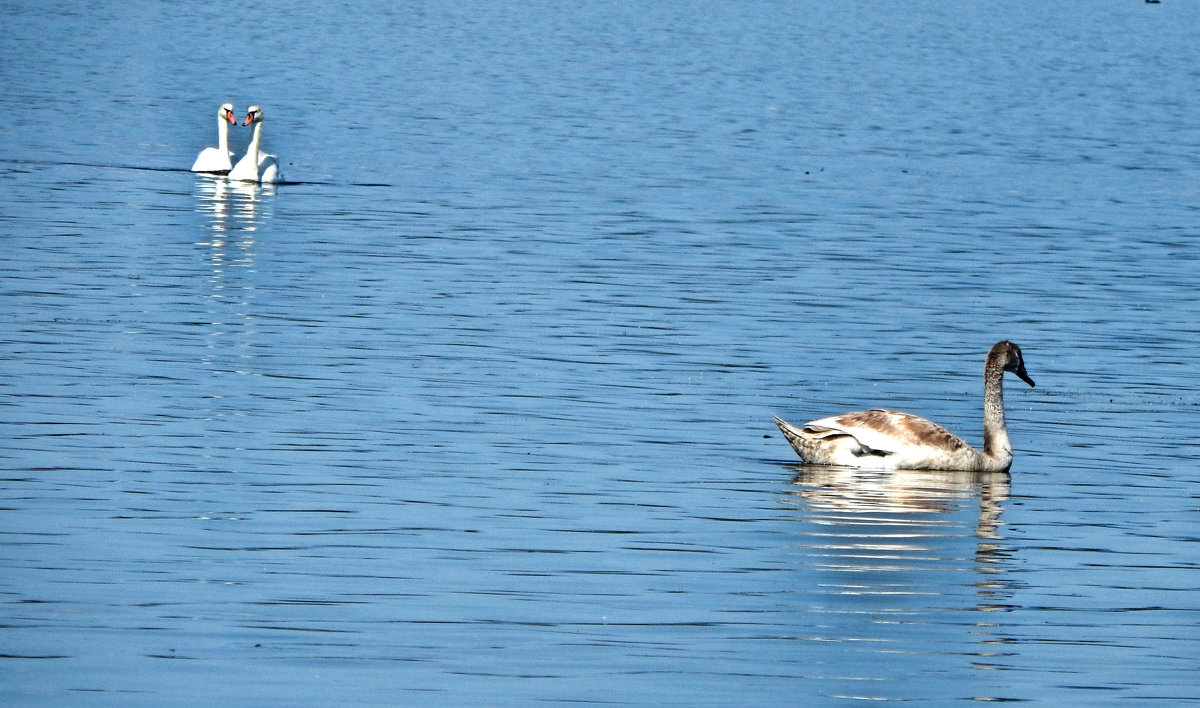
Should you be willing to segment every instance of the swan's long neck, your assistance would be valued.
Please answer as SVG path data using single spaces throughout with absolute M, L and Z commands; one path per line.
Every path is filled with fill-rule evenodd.
M 262 127 L 262 122 L 255 122 L 252 139 L 248 147 L 247 153 L 251 156 L 253 165 L 257 168 L 259 160 L 259 150 Z
M 228 123 L 223 115 L 218 117 L 218 149 L 221 154 L 224 155 L 228 154 L 229 150 L 228 145 Z
M 999 358 L 990 356 L 985 366 L 984 387 L 984 455 L 990 458 L 1003 461 L 1005 469 L 1011 461 L 1012 451 L 1010 439 L 1007 431 L 1004 411 L 1002 383 L 1004 372 L 1003 366 Z

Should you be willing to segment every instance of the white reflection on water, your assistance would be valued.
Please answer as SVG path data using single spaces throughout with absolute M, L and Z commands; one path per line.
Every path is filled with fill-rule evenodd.
M 900 471 L 888 472 L 796 465 L 789 496 L 798 502 L 805 528 L 800 548 L 818 577 L 810 610 L 821 618 L 813 629 L 816 640 L 833 646 L 841 664 L 858 666 L 857 681 L 868 681 L 872 690 L 858 689 L 852 696 L 860 700 L 897 700 L 886 666 L 899 666 L 906 655 L 915 666 L 935 659 L 949 665 L 954 657 L 978 672 L 1003 666 L 1003 620 L 996 619 L 1014 608 L 1010 547 L 1002 541 L 1002 512 L 1010 493 L 1010 474 Z M 1011 690 L 1001 682 L 998 686 L 981 683 L 972 689 L 976 700 L 1013 700 Z M 871 646 L 881 663 L 862 662 L 863 645 Z
M 257 183 L 231 181 L 222 176 L 199 175 L 196 184 L 196 192 L 198 200 L 197 210 L 209 217 L 211 230 L 217 234 L 233 231 L 256 231 L 275 192 L 275 186 L 271 184 L 261 185 Z
M 796 473 L 791 482 L 799 488 L 790 492 L 804 499 L 812 508 L 848 512 L 885 513 L 944 513 L 958 509 L 964 500 L 980 495 L 980 517 L 977 532 L 981 538 L 995 538 L 1002 503 L 1008 499 L 1011 478 L 1008 472 L 987 474 L 938 471 L 872 471 L 841 467 L 796 465 Z
M 222 176 L 201 175 L 196 181 L 197 211 L 208 218 L 209 235 L 198 243 L 210 248 L 214 297 L 221 297 L 226 273 L 232 268 L 252 269 L 255 243 L 254 233 L 269 214 L 268 207 L 274 194 L 274 185 L 230 181 Z
M 225 177 L 202 175 L 196 181 L 196 210 L 207 218 L 207 231 L 196 245 L 206 248 L 211 272 L 207 277 L 210 287 L 205 308 L 204 320 L 209 328 L 202 360 L 213 372 L 246 373 L 247 361 L 252 359 L 255 336 L 258 332 L 255 319 L 254 284 L 256 234 L 269 214 L 275 191 L 274 185 L 229 181 Z M 221 417 L 224 411 L 205 408 L 204 416 Z
M 796 465 L 797 470 L 792 482 L 800 488 L 792 492 L 818 508 L 873 512 L 948 512 L 961 506 L 962 500 L 981 494 L 985 505 L 998 512 L 999 505 L 1009 497 L 1010 473 L 987 474 L 939 471 L 920 471 L 900 470 L 883 472 L 840 467 Z
M 972 557 L 979 572 L 989 572 L 1001 550 L 999 546 L 1002 508 L 1010 493 L 1009 473 L 989 474 L 909 471 L 877 472 L 835 467 L 798 466 L 790 494 L 803 500 L 812 529 L 807 535 L 814 540 L 806 547 L 824 559 L 818 563 L 823 570 L 860 574 L 878 579 L 878 583 L 849 581 L 843 587 L 847 593 L 929 594 L 924 582 L 912 584 L 889 577 L 891 571 L 910 571 L 914 565 L 954 564 Z M 970 514 L 970 500 L 978 498 L 978 513 Z M 971 546 L 955 540 L 973 538 Z

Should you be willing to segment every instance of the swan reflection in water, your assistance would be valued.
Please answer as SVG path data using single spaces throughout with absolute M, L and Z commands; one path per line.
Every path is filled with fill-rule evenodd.
M 887 689 L 896 671 L 918 671 L 954 655 L 980 673 L 972 688 L 979 700 L 1008 700 L 1009 685 L 988 683 L 994 668 L 1007 666 L 1008 616 L 1018 607 L 1019 571 L 1013 560 L 1014 544 L 1004 542 L 1001 514 L 1011 492 L 1008 472 L 873 471 L 842 467 L 787 465 L 795 474 L 784 500 L 796 507 L 799 533 L 796 548 L 810 577 L 808 616 L 813 617 L 804 637 L 823 642 L 831 665 L 857 667 L 862 685 L 879 686 L 875 699 L 896 699 Z
M 269 217 L 275 189 L 274 185 L 260 185 L 256 183 L 228 181 L 224 176 L 204 176 L 196 179 L 197 209 L 207 220 L 207 237 L 200 240 L 200 244 L 208 248 L 216 297 L 228 297 L 230 289 L 240 291 L 250 286 L 244 283 L 237 285 L 238 280 L 228 281 L 234 272 L 247 272 L 253 269 L 255 234 L 265 218 Z
M 198 202 L 197 210 L 210 218 L 209 226 L 215 237 L 231 231 L 256 231 L 270 204 L 275 191 L 275 185 L 249 182 L 230 181 L 226 177 L 205 175 L 197 179 L 196 186 Z
M 1010 476 L 1008 472 L 982 473 L 943 471 L 874 471 L 843 467 L 790 465 L 795 473 L 792 483 L 797 488 L 789 492 L 805 500 L 811 509 L 849 513 L 914 514 L 947 513 L 961 509 L 966 501 L 978 495 L 980 506 L 975 534 L 981 539 L 999 539 L 998 530 L 1002 503 L 1008 499 Z
M 814 557 L 819 570 L 835 572 L 830 587 L 847 594 L 940 594 L 954 591 L 937 585 L 941 580 L 951 581 L 951 576 L 932 575 L 931 570 L 975 570 L 973 583 L 979 598 L 979 609 L 988 609 L 1005 584 L 992 577 L 1004 569 L 1009 552 L 1001 537 L 1003 504 L 1009 498 L 1010 476 L 1007 472 L 987 473 L 917 471 L 872 471 L 842 467 L 789 465 L 795 473 L 788 495 L 804 509 L 808 540 L 803 546 L 806 554 Z
M 232 373 L 243 374 L 254 369 L 255 352 L 259 351 L 260 331 L 255 315 L 260 309 L 256 290 L 255 263 L 256 236 L 259 228 L 270 215 L 274 186 L 254 183 L 232 182 L 221 176 L 203 176 L 196 180 L 196 211 L 204 216 L 204 232 L 195 245 L 202 249 L 207 262 L 209 291 L 204 301 L 205 347 L 200 360 L 215 373 L 223 376 Z M 207 418 L 243 415 L 236 406 L 230 407 L 230 398 L 223 396 L 208 397 L 210 405 L 201 409 Z

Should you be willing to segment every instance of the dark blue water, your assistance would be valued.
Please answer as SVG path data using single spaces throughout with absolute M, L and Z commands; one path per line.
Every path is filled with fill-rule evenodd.
M 1182 704 L 1200 697 L 1200 487 L 1196 337 L 1200 175 L 1198 9 L 1189 3 L 1084 3 L 612 3 L 120 4 L 90 8 L 4 1 L 0 39 L 0 304 L 0 701 L 7 705 L 799 705 L 990 700 L 1062 705 Z M 772 424 L 883 404 L 929 417 L 979 443 L 983 353 L 1004 337 L 1020 343 L 1037 389 L 1012 384 L 1005 397 L 1016 456 L 1010 477 L 802 469 Z M 261 188 L 188 173 L 223 101 L 265 107 L 264 141 L 293 183 Z M 250 135 L 230 128 L 237 156 Z

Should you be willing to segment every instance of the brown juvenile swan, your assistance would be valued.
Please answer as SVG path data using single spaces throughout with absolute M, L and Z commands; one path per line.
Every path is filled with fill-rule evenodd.
M 984 448 L 980 452 L 941 426 L 930 421 L 910 414 L 880 409 L 849 413 L 811 421 L 801 429 L 775 417 L 775 421 L 786 439 L 805 463 L 877 469 L 941 470 L 985 472 L 1008 471 L 1012 461 L 1012 449 L 1006 426 L 1003 407 L 1002 378 L 1005 371 L 1011 371 L 1033 388 L 1034 382 L 1026 373 L 1020 348 L 1012 342 L 1000 341 L 991 348 L 986 359 L 984 377 Z

